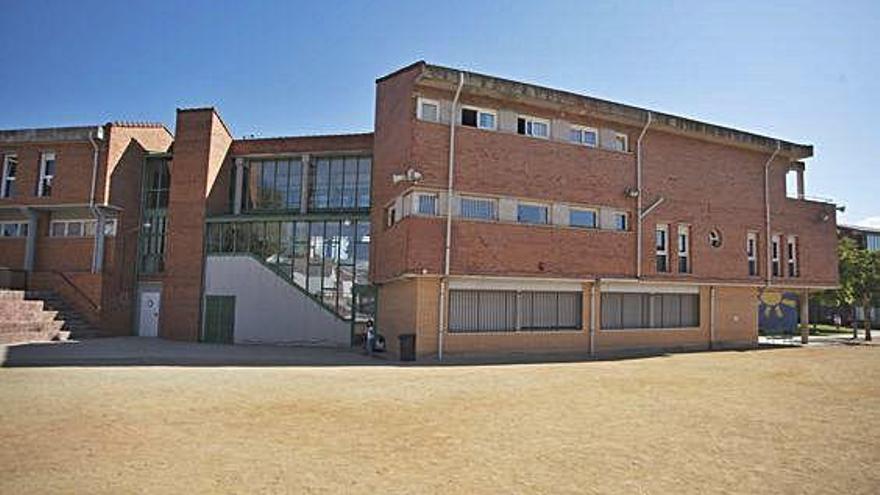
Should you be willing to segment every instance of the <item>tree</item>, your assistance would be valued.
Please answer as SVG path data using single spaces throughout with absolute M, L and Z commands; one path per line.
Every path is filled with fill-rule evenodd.
M 840 241 L 838 253 L 839 257 L 840 289 L 836 291 L 835 301 L 853 308 L 853 318 L 855 314 L 855 306 L 859 305 L 865 309 L 865 339 L 868 341 L 872 340 L 871 331 L 871 322 L 868 316 L 868 309 L 880 299 L 880 251 L 874 252 L 859 248 L 852 239 L 845 238 Z

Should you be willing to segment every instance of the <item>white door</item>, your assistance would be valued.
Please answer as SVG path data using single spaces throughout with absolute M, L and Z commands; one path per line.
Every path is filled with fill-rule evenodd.
M 160 296 L 161 292 L 154 290 L 140 292 L 138 335 L 145 337 L 154 337 L 158 336 L 158 324 L 159 316 Z

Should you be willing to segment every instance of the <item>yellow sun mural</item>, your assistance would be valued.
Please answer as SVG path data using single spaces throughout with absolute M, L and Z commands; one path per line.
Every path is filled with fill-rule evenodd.
M 782 318 L 785 316 L 786 308 L 796 309 L 798 305 L 797 299 L 793 297 L 793 294 L 774 291 L 762 291 L 759 295 L 759 299 L 762 305 L 763 314 L 765 318 L 769 318 L 773 316 L 777 318 Z

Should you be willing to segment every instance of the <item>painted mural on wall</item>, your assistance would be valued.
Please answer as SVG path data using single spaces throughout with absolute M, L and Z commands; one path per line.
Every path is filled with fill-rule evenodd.
M 799 298 L 797 294 L 792 292 L 783 292 L 771 290 L 762 290 L 759 294 L 759 329 L 766 334 L 797 334 Z

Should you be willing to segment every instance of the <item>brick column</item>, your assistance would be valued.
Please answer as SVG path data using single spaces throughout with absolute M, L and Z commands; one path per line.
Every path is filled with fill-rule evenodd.
M 160 336 L 168 339 L 194 341 L 199 339 L 203 283 L 205 218 L 207 209 L 206 200 L 214 184 L 232 141 L 230 133 L 212 108 L 178 110 L 174 145 L 170 173 L 166 260 L 160 314 Z

